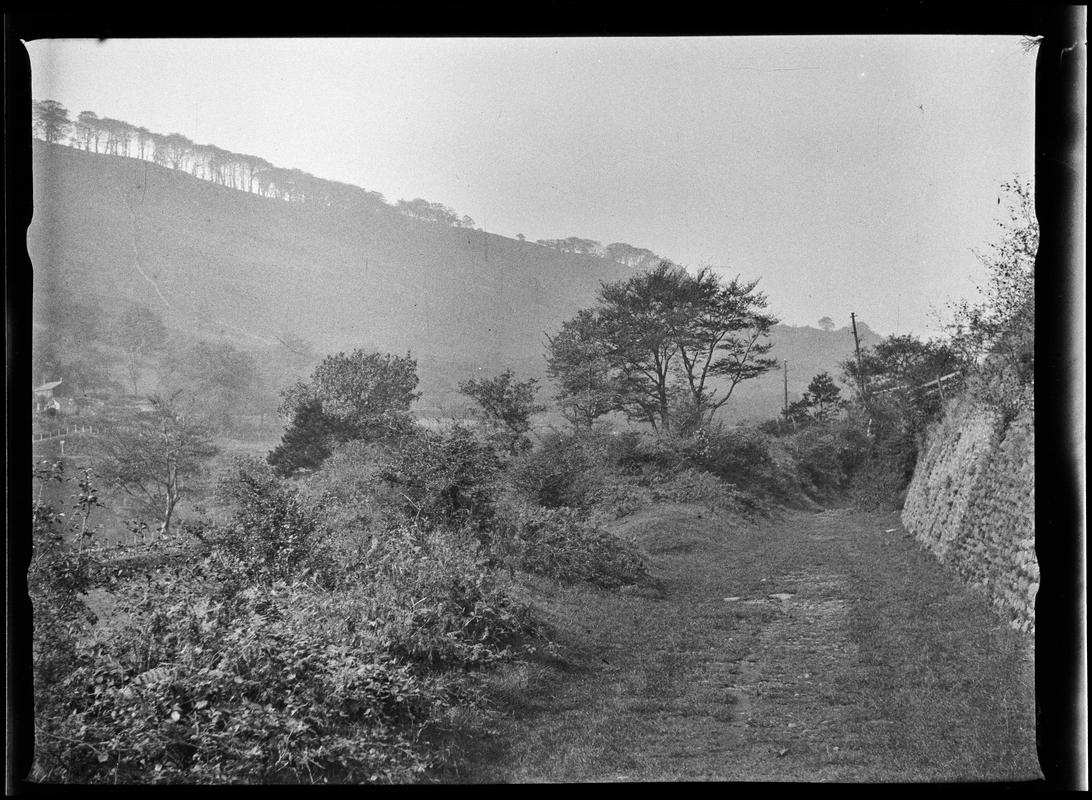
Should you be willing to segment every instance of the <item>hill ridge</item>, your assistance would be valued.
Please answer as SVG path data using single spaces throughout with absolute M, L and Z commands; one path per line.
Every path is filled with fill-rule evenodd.
M 499 372 L 508 367 L 533 377 L 544 377 L 544 337 L 594 299 L 602 283 L 626 278 L 635 270 L 597 256 L 566 252 L 488 232 L 415 220 L 387 207 L 364 212 L 296 204 L 238 191 L 145 161 L 35 142 L 33 167 L 35 207 L 27 242 L 35 272 L 36 320 L 48 324 L 48 298 L 54 291 L 91 299 L 108 314 L 132 303 L 161 311 L 169 327 L 204 337 L 223 337 L 247 346 L 290 332 L 313 342 L 320 353 L 364 347 L 418 356 L 423 391 L 435 398 L 455 391 L 458 380 L 473 372 Z M 844 334 L 778 326 L 774 356 L 794 361 L 789 390 L 799 392 L 800 369 L 829 369 L 852 352 L 852 339 Z M 781 375 L 740 386 L 731 406 L 750 406 L 761 395 L 761 416 L 775 415 L 781 404 Z

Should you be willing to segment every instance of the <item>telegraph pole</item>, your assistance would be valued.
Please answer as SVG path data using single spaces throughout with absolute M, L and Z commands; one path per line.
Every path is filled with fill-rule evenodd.
M 858 381 L 860 394 L 863 401 L 866 401 L 865 390 L 864 377 L 861 364 L 861 358 L 858 333 L 855 318 L 855 313 L 851 311 L 851 317 L 852 331 L 855 342 L 856 361 L 858 369 Z
M 788 361 L 783 361 L 784 375 L 784 413 L 787 419 L 788 406 L 789 404 L 788 397 L 788 384 L 787 371 Z

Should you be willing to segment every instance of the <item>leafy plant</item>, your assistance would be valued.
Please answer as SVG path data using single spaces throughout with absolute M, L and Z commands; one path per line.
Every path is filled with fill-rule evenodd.
M 270 466 L 253 457 L 240 457 L 235 460 L 232 470 L 220 480 L 221 497 L 234 508 L 230 523 L 213 531 L 209 536 L 217 562 L 234 587 L 297 580 L 310 575 L 328 575 L 332 566 L 326 548 L 326 531 L 321 514 L 315 504 L 309 503 L 300 491 L 275 474 Z
M 509 562 L 521 570 L 567 582 L 585 581 L 607 588 L 636 583 L 647 577 L 647 562 L 636 546 L 586 522 L 578 511 L 570 508 L 545 508 L 522 504 L 508 510 L 505 520 L 505 536 Z
M 530 419 L 533 414 L 543 411 L 545 407 L 534 402 L 537 380 L 533 378 L 525 381 L 516 380 L 510 368 L 496 377 L 467 380 L 459 384 L 459 391 L 475 400 L 479 405 L 484 422 L 494 430 L 505 451 L 514 454 L 528 449 L 531 445 L 527 435 L 530 430 Z
M 404 502 L 401 511 L 418 525 L 448 525 L 457 528 L 468 522 L 483 525 L 493 514 L 493 482 L 500 470 L 500 462 L 494 450 L 466 426 L 456 425 L 445 431 L 417 430 L 414 435 L 407 437 L 382 460 L 379 472 L 384 481 L 397 490 Z

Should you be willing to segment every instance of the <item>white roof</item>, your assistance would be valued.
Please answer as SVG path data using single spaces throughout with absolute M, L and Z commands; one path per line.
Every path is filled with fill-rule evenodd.
M 45 383 L 40 386 L 35 388 L 34 391 L 36 392 L 52 390 L 53 389 L 62 383 L 62 380 L 56 380 L 58 381 L 49 382 Z

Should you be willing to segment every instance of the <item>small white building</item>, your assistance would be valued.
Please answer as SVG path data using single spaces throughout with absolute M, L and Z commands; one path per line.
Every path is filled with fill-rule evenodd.
M 61 407 L 60 403 L 54 396 L 54 390 L 62 383 L 62 379 L 57 381 L 47 382 L 38 387 L 35 387 L 33 391 L 34 405 L 36 411 L 43 412 L 51 409 L 55 411 L 59 411 Z

